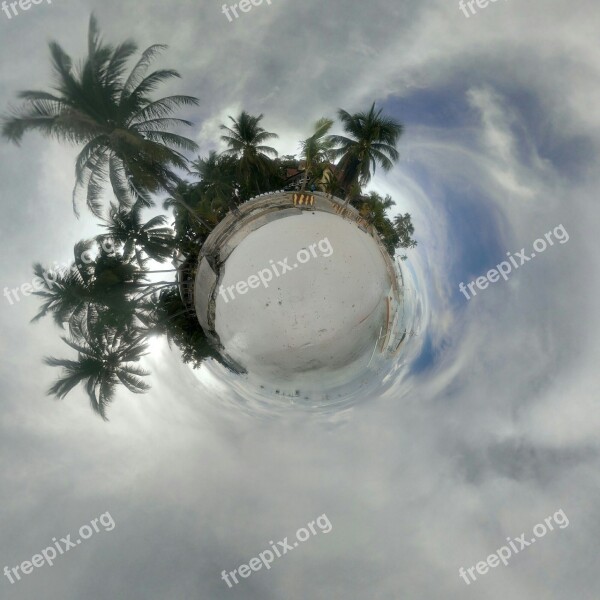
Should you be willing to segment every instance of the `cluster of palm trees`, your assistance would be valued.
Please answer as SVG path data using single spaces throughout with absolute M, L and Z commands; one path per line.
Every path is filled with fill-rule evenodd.
M 331 195 L 345 198 L 345 204 L 350 203 L 378 230 L 390 255 L 394 256 L 399 248 L 411 248 L 417 246 L 412 236 L 414 230 L 409 213 L 399 215 L 391 222 L 385 212 L 395 204 L 389 195 L 383 198 L 375 192 L 363 193 L 378 165 L 388 172 L 399 158 L 396 146 L 402 133 L 402 125 L 384 115 L 373 104 L 368 111 L 351 114 L 340 108 L 338 117 L 346 135 L 333 135 L 329 133 L 334 124 L 334 120 L 324 117 L 314 124 L 312 135 L 299 143 L 299 156 L 278 157 L 277 151 L 264 143 L 279 136 L 261 127 L 263 115 L 253 116 L 243 111 L 237 118 L 229 117 L 232 125 L 220 127 L 226 132 L 220 139 L 229 147 L 221 154 L 212 151 L 206 159 L 200 158 L 194 162 L 192 173 L 199 177 L 200 182 L 180 191 L 209 224 L 218 222 L 231 206 L 231 200 L 237 190 L 237 197 L 246 199 L 265 191 L 281 189 L 288 183 L 286 174 L 290 168 L 302 174 L 299 189 L 319 189 Z
M 166 46 L 158 44 L 145 49 L 129 73 L 126 67 L 138 49 L 130 39 L 116 46 L 103 42 L 93 14 L 89 22 L 88 55 L 78 68 L 56 41 L 49 46 L 57 83 L 52 91 L 21 91 L 22 104 L 3 120 L 2 136 L 18 144 L 26 132 L 33 131 L 82 147 L 76 161 L 72 205 L 77 215 L 82 201 L 99 221 L 103 230 L 96 237 L 76 243 L 73 267 L 55 274 L 56 283 L 39 293 L 43 303 L 34 321 L 50 314 L 65 333 L 62 340 L 78 353 L 77 360 L 47 358 L 47 364 L 63 368 L 60 377 L 48 392 L 62 398 L 79 384 L 83 385 L 97 414 L 104 418 L 118 383 L 139 394 L 149 388 L 142 378 L 149 374 L 138 365 L 152 335 L 165 335 L 181 349 L 184 360 L 198 366 L 209 357 L 224 361 L 218 350 L 210 344 L 179 287 L 193 280 L 199 251 L 210 231 L 236 204 L 260 193 L 284 187 L 289 167 L 302 174 L 301 187 L 320 188 L 353 204 L 380 231 L 391 254 L 399 247 L 411 247 L 413 228 L 408 214 L 393 223 L 384 215 L 393 200 L 362 192 L 378 166 L 388 171 L 399 158 L 396 146 L 403 128 L 372 105 L 369 111 L 352 114 L 342 110 L 337 113 L 346 135 L 330 135 L 333 119 L 320 118 L 310 136 L 301 142 L 299 156 L 281 156 L 267 143 L 279 136 L 262 128 L 263 115 L 254 116 L 244 111 L 221 129 L 226 151 L 191 161 L 185 155 L 198 151 L 197 143 L 174 131 L 193 123 L 174 116 L 177 110 L 186 110 L 199 103 L 194 96 L 173 95 L 154 100 L 152 94 L 160 84 L 180 75 L 174 69 L 160 69 L 148 73 L 151 63 Z M 173 210 L 172 226 L 162 214 L 144 222 L 143 211 L 152 206 L 157 195 L 168 194 L 162 207 Z M 149 275 L 170 272 L 176 276 L 166 281 L 151 281 Z M 174 269 L 151 269 L 173 257 Z M 79 258 L 84 251 L 95 258 L 82 263 Z M 106 202 L 107 184 L 115 200 Z M 33 266 L 38 277 L 44 270 L 41 264 Z

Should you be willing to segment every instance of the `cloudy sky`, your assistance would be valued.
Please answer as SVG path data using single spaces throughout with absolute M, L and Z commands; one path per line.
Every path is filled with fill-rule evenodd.
M 12 305 L 1 296 L 3 334 L 0 517 L 0 569 L 12 568 L 108 511 L 116 524 L 13 584 L 2 575 L 2 599 L 199 599 L 298 600 L 353 599 L 591 600 L 598 597 L 597 571 L 599 466 L 598 363 L 600 359 L 598 157 L 600 137 L 598 7 L 596 0 L 509 0 L 492 3 L 467 19 L 454 0 L 304 0 L 272 0 L 229 22 L 217 1 L 52 0 L 8 18 L 0 11 L 2 47 L 0 105 L 6 107 L 20 89 L 45 88 L 51 80 L 47 42 L 56 38 L 73 57 L 85 54 L 87 21 L 93 9 L 108 42 L 133 37 L 142 48 L 161 41 L 170 45 L 160 64 L 178 69 L 183 77 L 163 92 L 198 95 L 201 105 L 188 114 L 203 153 L 218 148 L 218 125 L 241 109 L 265 114 L 264 127 L 279 133 L 278 151 L 292 154 L 317 118 L 367 108 L 374 101 L 405 124 L 400 161 L 389 175 L 375 177 L 372 188 L 393 195 L 395 212 L 411 212 L 419 245 L 407 261 L 422 317 L 408 363 L 398 376 L 336 414 L 256 414 L 240 407 L 240 391 L 215 368 L 199 375 L 181 363 L 177 352 L 157 343 L 147 362 L 153 372 L 151 393 L 141 397 L 121 391 L 105 424 L 91 413 L 86 397 L 79 389 L 59 403 L 44 394 L 55 373 L 40 360 L 65 351 L 51 322 L 29 323 L 38 306 L 32 296 Z M 70 204 L 76 150 L 30 134 L 19 147 L 0 143 L 2 289 L 32 281 L 31 263 L 69 260 L 73 243 L 98 231 L 92 217 L 75 218 Z M 526 531 L 561 509 L 570 521 L 520 553 L 468 585 L 459 575 Z M 220 572 L 232 571 L 325 513 L 332 526 L 229 589 Z M 457 286 L 483 274 L 561 225 L 569 236 L 467 301 Z

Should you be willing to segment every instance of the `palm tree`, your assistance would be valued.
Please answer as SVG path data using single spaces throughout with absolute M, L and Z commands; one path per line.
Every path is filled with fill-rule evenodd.
M 106 408 L 114 397 L 115 387 L 120 383 L 134 393 L 143 393 L 150 388 L 140 377 L 148 375 L 147 371 L 135 364 L 145 355 L 146 345 L 138 335 L 106 329 L 101 333 L 91 331 L 86 328 L 81 328 L 79 339 L 61 337 L 65 343 L 78 352 L 77 360 L 60 359 L 52 357 L 45 357 L 45 363 L 51 366 L 62 367 L 63 371 L 60 377 L 50 388 L 48 394 L 63 398 L 78 384 L 83 384 L 89 397 L 92 409 L 106 421 Z
M 201 181 L 198 186 L 205 200 L 209 202 L 212 210 L 224 214 L 235 191 L 236 183 L 235 175 L 237 167 L 237 162 L 233 157 L 227 156 L 219 156 L 215 151 L 211 151 L 206 159 L 199 158 L 192 164 L 193 168 L 191 172 L 199 177 Z
M 330 159 L 333 146 L 333 142 L 330 137 L 325 137 L 333 125 L 333 120 L 326 118 L 321 118 L 315 124 L 313 134 L 308 138 L 304 140 L 300 143 L 301 152 L 300 156 L 304 159 L 305 163 L 304 175 L 302 189 L 305 190 L 310 176 L 314 167 Z
M 163 209 L 172 208 L 175 216 L 176 243 L 178 249 L 182 250 L 179 243 L 183 231 L 193 232 L 192 239 L 197 241 L 210 233 L 219 220 L 219 216 L 205 199 L 198 185 L 182 182 L 173 191 L 172 196 L 163 201 Z
M 86 304 L 91 298 L 88 270 L 75 264 L 75 268 L 68 270 L 54 271 L 52 282 L 47 290 L 35 291 L 35 295 L 41 296 L 44 300 L 41 308 L 32 320 L 34 322 L 49 314 L 53 315 L 55 323 L 60 326 L 70 321 L 74 315 L 79 315 L 85 308 Z M 38 277 L 43 277 L 46 271 L 39 262 L 34 267 L 34 274 Z
M 224 125 L 219 126 L 226 134 L 221 136 L 221 140 L 227 143 L 228 148 L 222 155 L 238 158 L 238 172 L 241 181 L 250 189 L 254 186 L 260 193 L 260 183 L 268 179 L 273 167 L 270 157 L 277 157 L 277 151 L 272 147 L 263 145 L 267 140 L 278 138 L 277 134 L 268 132 L 259 125 L 264 115 L 253 116 L 242 110 L 237 119 L 229 117 L 233 124 L 231 128 Z
M 399 239 L 397 247 L 402 248 L 415 248 L 417 245 L 417 241 L 412 238 L 414 231 L 414 226 L 412 223 L 411 216 L 408 212 L 403 215 L 401 214 L 394 216 L 394 227 Z M 406 254 L 400 258 L 406 259 Z
M 180 181 L 173 168 L 186 168 L 187 161 L 181 151 L 196 151 L 197 145 L 192 141 L 169 130 L 174 126 L 191 126 L 190 121 L 171 117 L 176 108 L 198 104 L 198 98 L 184 95 L 174 95 L 152 100 L 149 95 L 158 85 L 180 75 L 173 69 L 161 69 L 146 75 L 147 69 L 156 55 L 167 46 L 160 44 L 153 45 L 145 50 L 129 75 L 125 77 L 127 61 L 137 52 L 137 45 L 130 39 L 114 47 L 101 41 L 96 19 L 93 14 L 90 19 L 88 38 L 88 55 L 79 69 L 73 68 L 73 61 L 56 41 L 50 44 L 53 67 L 58 80 L 55 92 L 37 91 L 23 91 L 18 94 L 24 104 L 11 116 L 3 118 L 2 135 L 18 144 L 26 131 L 37 130 L 45 135 L 76 144 L 85 144 L 76 160 L 76 183 L 73 193 L 73 206 L 77 215 L 76 199 L 85 188 L 87 205 L 94 215 L 101 216 L 103 182 L 108 176 L 116 197 L 122 205 L 129 205 L 132 198 L 148 205 L 152 203 L 149 193 L 170 189 Z
M 395 203 L 390 195 L 386 195 L 384 199 L 379 193 L 372 191 L 367 194 L 358 197 L 353 203 L 358 208 L 360 213 L 371 222 L 373 222 L 378 218 L 385 217 L 385 211 L 395 205 Z
M 108 235 L 112 240 L 123 247 L 123 260 L 128 261 L 135 257 L 139 266 L 143 268 L 148 258 L 162 263 L 171 256 L 175 247 L 173 230 L 167 224 L 166 217 L 162 215 L 154 217 L 146 223 L 142 223 L 140 203 L 136 203 L 132 208 L 128 209 L 111 204 L 111 209 L 105 227 Z
M 36 321 L 47 315 L 52 315 L 58 326 L 68 323 L 72 336 L 83 319 L 93 319 L 107 327 L 135 328 L 145 307 L 141 301 L 145 295 L 159 288 L 178 285 L 176 281 L 146 282 L 146 275 L 151 272 L 141 269 L 118 255 L 108 255 L 103 249 L 94 260 L 84 264 L 76 259 L 70 269 L 64 269 L 54 273 L 54 281 L 51 287 L 33 293 L 44 299 L 40 309 L 31 321 Z M 75 257 L 81 257 L 84 250 L 90 249 L 94 241 L 79 242 L 75 247 Z M 44 270 L 40 264 L 35 264 L 34 273 L 39 277 L 43 276 Z
M 352 115 L 342 109 L 338 110 L 338 115 L 343 125 L 344 131 L 349 137 L 337 135 L 330 136 L 330 140 L 339 147 L 333 150 L 333 156 L 340 159 L 339 166 L 341 173 L 340 183 L 346 190 L 346 205 L 350 199 L 351 195 L 348 190 L 357 185 L 367 185 L 379 164 L 386 171 L 390 170 L 399 157 L 396 145 L 403 131 L 403 126 L 395 120 L 381 115 L 382 109 L 376 110 L 374 102 L 369 111 L 356 113 Z

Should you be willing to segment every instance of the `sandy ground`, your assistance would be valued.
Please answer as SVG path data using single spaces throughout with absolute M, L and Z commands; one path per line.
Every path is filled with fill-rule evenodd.
M 391 287 L 385 265 L 375 241 L 354 224 L 332 214 L 304 212 L 299 215 L 274 221 L 249 234 L 237 247 L 226 262 L 221 283 L 226 288 L 257 274 L 260 270 L 275 267 L 283 271 L 278 262 L 287 258 L 292 269 L 273 278 L 266 287 L 261 284 L 242 295 L 234 290 L 234 299 L 225 292 L 217 296 L 216 313 L 216 330 L 228 354 L 255 374 L 264 376 L 269 382 L 303 380 L 308 375 L 318 377 L 364 366 L 369 361 L 386 316 L 385 297 Z M 307 262 L 301 264 L 296 255 L 304 248 L 308 251 L 299 257 Z M 313 250 L 316 256 L 310 254 L 310 245 L 325 240 Z

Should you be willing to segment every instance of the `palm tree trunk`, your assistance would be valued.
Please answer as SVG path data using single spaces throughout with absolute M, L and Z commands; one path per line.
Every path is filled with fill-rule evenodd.
M 301 189 L 303 192 L 304 190 L 305 192 L 308 181 L 309 170 L 308 167 L 308 161 L 305 166 L 305 168 L 302 186 Z

